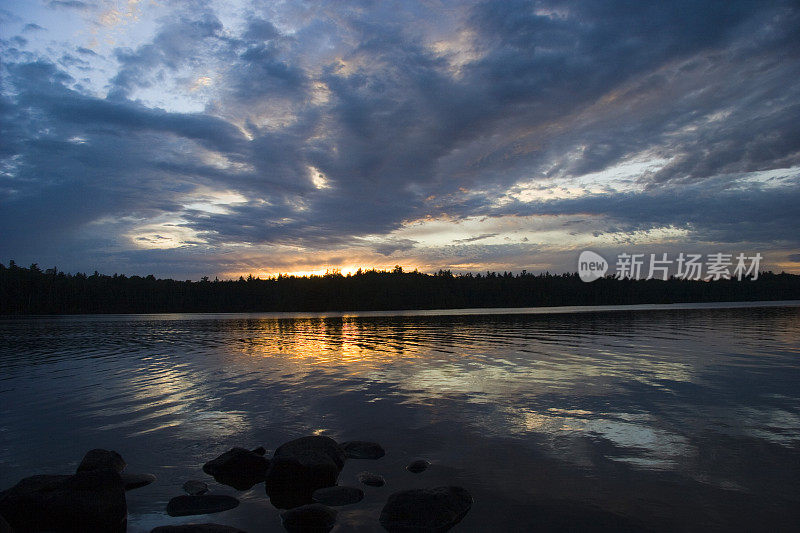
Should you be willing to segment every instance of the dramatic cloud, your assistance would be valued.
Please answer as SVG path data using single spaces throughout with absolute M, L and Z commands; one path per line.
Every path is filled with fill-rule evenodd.
M 800 11 L 794 2 L 608 2 L 524 1 L 442 2 L 341 4 L 337 2 L 127 4 L 126 10 L 104 3 L 50 1 L 38 7 L 13 6 L 3 13 L 0 113 L 0 261 L 37 262 L 71 270 L 109 270 L 187 277 L 401 265 L 413 268 L 571 270 L 580 249 L 662 251 L 683 249 L 762 251 L 771 268 L 797 270 L 800 217 Z

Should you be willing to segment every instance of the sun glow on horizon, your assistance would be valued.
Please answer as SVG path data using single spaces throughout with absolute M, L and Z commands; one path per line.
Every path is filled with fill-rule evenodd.
M 332 275 L 352 276 L 358 273 L 358 271 L 365 272 L 373 271 L 384 272 L 390 272 L 399 266 L 403 272 L 424 271 L 423 269 L 411 264 L 405 265 L 401 265 L 397 263 L 382 265 L 370 265 L 366 266 L 360 265 L 327 266 L 322 268 L 312 268 L 292 270 L 259 270 L 257 269 L 249 271 L 240 270 L 225 272 L 220 275 L 220 279 L 238 279 L 239 277 L 248 278 L 249 275 L 262 280 L 293 276 L 298 277 L 306 277 Z

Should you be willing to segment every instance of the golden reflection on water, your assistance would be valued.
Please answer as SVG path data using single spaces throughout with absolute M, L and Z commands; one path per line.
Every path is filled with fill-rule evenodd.
M 338 318 L 314 318 L 285 320 L 267 319 L 248 321 L 244 337 L 240 337 L 240 353 L 252 357 L 270 357 L 292 362 L 300 366 L 322 366 L 339 365 L 352 366 L 353 370 L 378 363 L 383 364 L 400 357 L 416 357 L 420 355 L 404 343 L 402 326 L 387 330 L 355 318 L 342 317 Z M 233 334 L 241 333 L 238 324 L 231 324 Z
M 100 410 L 108 419 L 99 429 L 130 428 L 131 436 L 172 428 L 188 438 L 207 435 L 220 439 L 248 430 L 252 424 L 250 397 L 265 388 L 278 386 L 291 396 L 302 389 L 310 395 L 358 393 L 364 406 L 393 396 L 395 401 L 433 409 L 442 398 L 498 410 L 475 418 L 473 411 L 431 414 L 432 419 L 439 416 L 463 417 L 465 425 L 484 426 L 487 431 L 515 435 L 545 435 L 551 438 L 600 438 L 632 453 L 617 460 L 648 468 L 668 468 L 693 452 L 680 434 L 637 412 L 650 407 L 634 405 L 612 411 L 602 408 L 605 398 L 622 395 L 627 387 L 662 390 L 667 394 L 682 384 L 700 387 L 714 369 L 729 364 L 737 343 L 752 344 L 775 328 L 762 322 L 749 329 L 740 323 L 725 333 L 725 323 L 710 329 L 713 317 L 693 322 L 682 317 L 659 321 L 656 331 L 647 320 L 622 316 L 612 320 L 607 317 L 518 318 L 493 321 L 450 317 L 389 317 L 229 318 L 209 320 L 201 327 L 174 322 L 171 328 L 159 328 L 157 335 L 203 364 L 177 363 L 169 349 L 142 359 L 142 365 L 129 380 L 130 397 L 106 403 Z M 791 444 L 800 432 L 800 424 L 792 412 L 742 412 L 739 416 L 749 433 Z M 798 328 L 796 321 L 782 319 L 783 333 L 771 343 L 790 342 Z M 571 461 L 581 464 L 589 459 L 576 453 Z M 375 391 L 366 391 L 369 383 L 382 385 Z M 732 343 L 714 346 L 727 336 Z M 568 399 L 573 404 L 559 404 L 559 398 Z M 784 427 L 783 436 L 774 427 Z
M 260 370 L 266 365 L 273 371 L 297 377 L 319 370 L 368 379 L 391 380 L 405 390 L 439 395 L 456 394 L 474 396 L 473 401 L 482 402 L 486 397 L 501 398 L 523 393 L 529 395 L 567 389 L 587 395 L 604 395 L 620 381 L 633 381 L 656 387 L 675 382 L 693 383 L 709 367 L 727 355 L 723 352 L 698 354 L 693 351 L 695 346 L 682 324 L 673 324 L 672 330 L 659 331 L 661 338 L 642 341 L 618 333 L 608 337 L 605 332 L 577 331 L 572 328 L 550 329 L 539 324 L 489 327 L 485 324 L 466 321 L 449 321 L 394 319 L 371 319 L 344 316 L 292 319 L 253 319 L 224 321 L 225 334 L 218 347 L 226 356 L 235 358 L 237 364 Z M 671 352 L 665 352 L 659 345 L 669 343 Z

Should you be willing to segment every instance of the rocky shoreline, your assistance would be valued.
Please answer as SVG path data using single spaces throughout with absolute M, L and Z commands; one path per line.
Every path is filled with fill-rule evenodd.
M 380 444 L 367 441 L 337 442 L 326 436 L 311 435 L 284 443 L 269 457 L 266 449 L 259 447 L 251 450 L 235 447 L 204 464 L 202 470 L 216 481 L 241 491 L 250 489 L 257 484 L 264 483 L 265 492 L 273 506 L 280 510 L 283 527 L 290 532 L 326 533 L 335 526 L 338 513 L 334 507 L 357 504 L 365 496 L 362 488 L 338 485 L 338 479 L 346 460 L 380 460 L 386 453 Z M 0 493 L 0 533 L 55 532 L 82 532 L 125 533 L 127 525 L 127 507 L 125 492 L 158 481 L 153 474 L 125 472 L 127 464 L 117 451 L 96 449 L 88 451 L 73 475 L 37 475 L 22 479 L 14 486 Z M 471 495 L 462 487 L 442 486 L 393 492 L 388 498 L 380 514 L 379 524 L 388 532 L 445 532 L 460 522 L 470 509 L 473 501 Z M 167 503 L 166 512 L 169 516 L 189 516 L 210 514 L 237 508 L 239 500 L 233 496 L 208 494 L 208 485 L 202 480 L 188 480 L 182 485 L 186 494 L 176 496 Z M 240 529 L 220 524 L 205 523 L 158 526 L 150 533 L 244 533 Z M 365 471 L 358 474 L 359 481 L 366 487 L 383 487 L 386 482 L 380 474 Z M 422 473 L 430 463 L 423 459 L 412 461 L 406 468 L 409 472 Z

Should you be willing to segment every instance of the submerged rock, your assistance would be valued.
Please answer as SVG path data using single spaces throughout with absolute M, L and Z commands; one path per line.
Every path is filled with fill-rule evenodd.
M 358 479 L 362 484 L 375 487 L 381 487 L 385 485 L 385 479 L 380 475 L 365 471 L 364 472 L 360 472 L 357 476 Z
M 169 516 L 184 516 L 215 513 L 233 509 L 239 505 L 239 500 L 233 497 L 225 495 L 182 495 L 173 498 L 169 501 L 166 509 Z
M 429 467 L 431 463 L 426 460 L 421 459 L 413 461 L 406 468 L 409 472 L 416 473 L 420 473 L 424 471 Z
M 234 527 L 211 523 L 206 523 L 202 524 L 186 524 L 180 525 L 160 526 L 152 529 L 150 533 L 246 533 L 244 531 Z
M 126 464 L 120 454 L 113 450 L 97 449 L 92 449 L 86 453 L 78 467 L 77 472 L 97 470 L 106 468 L 114 470 L 118 473 L 122 473 L 126 466 Z
M 138 474 L 134 473 L 124 473 L 120 476 L 126 491 L 146 486 L 156 481 L 156 475 L 145 473 Z
M 354 487 L 344 486 L 335 486 L 318 489 L 312 493 L 312 498 L 314 502 L 330 506 L 342 506 L 356 503 L 362 500 L 364 496 L 364 492 L 360 489 Z
M 348 459 L 379 459 L 385 455 L 385 451 L 380 444 L 374 442 L 362 441 L 350 441 L 340 444 L 345 454 Z
M 312 493 L 319 488 L 334 486 L 344 465 L 345 457 L 343 450 L 333 439 L 323 436 L 307 436 L 285 443 L 275 451 L 266 478 L 266 491 L 273 505 L 279 508 L 288 509 L 312 502 Z
M 23 479 L 13 487 L 0 493 L 0 513 L 16 531 L 80 531 L 125 532 L 127 510 L 123 483 L 117 470 L 105 469 L 80 471 L 73 475 L 38 475 Z
M 285 529 L 290 532 L 305 533 L 326 533 L 332 529 L 335 524 L 337 515 L 337 511 L 320 504 L 307 504 L 281 513 L 282 521 Z
M 189 480 L 184 483 L 182 487 L 187 494 L 192 495 L 198 495 L 205 494 L 209 490 L 208 486 L 205 482 L 197 480 Z
M 252 451 L 242 448 L 235 447 L 203 465 L 203 471 L 214 477 L 217 482 L 228 485 L 238 490 L 246 490 L 258 483 L 264 481 L 269 465 L 269 461 L 263 457 L 264 449 L 258 448 Z
M 441 533 L 447 531 L 459 522 L 470 510 L 473 500 L 470 494 L 464 489 L 460 487 L 437 487 L 429 489 L 416 489 L 403 491 L 392 494 L 389 498 L 382 511 L 379 519 L 382 526 L 391 533 L 408 532 L 422 532 Z

